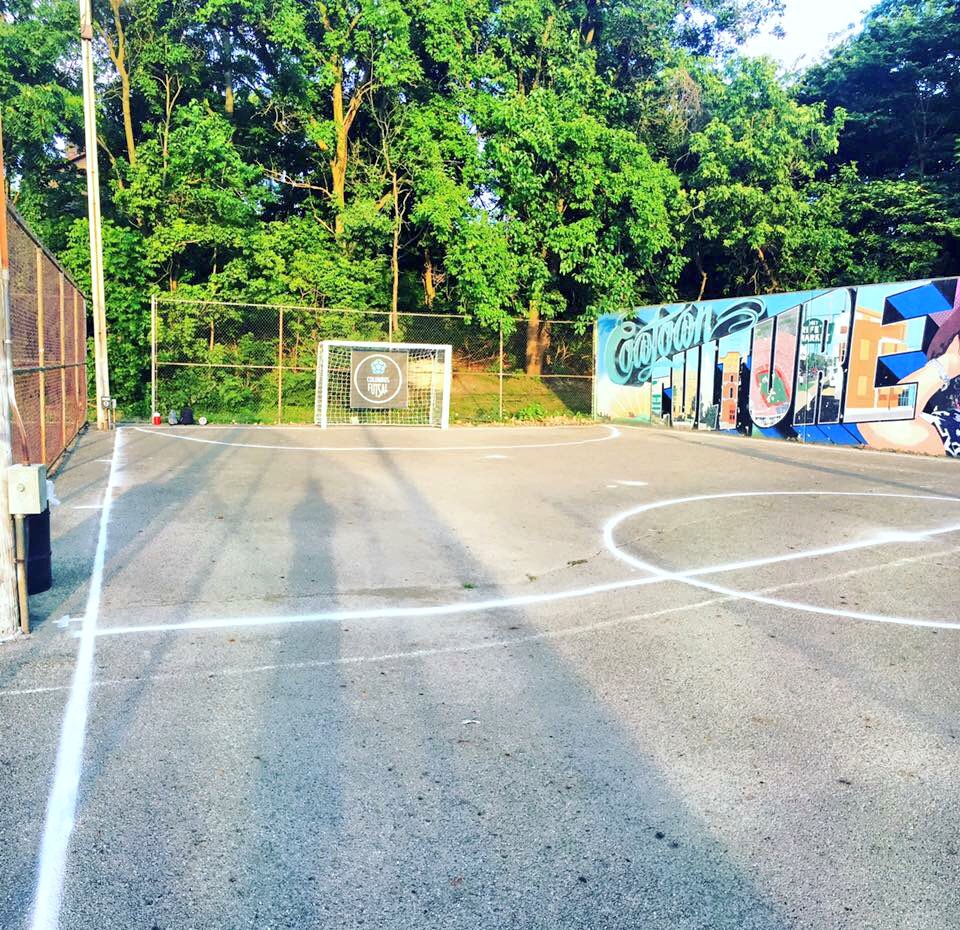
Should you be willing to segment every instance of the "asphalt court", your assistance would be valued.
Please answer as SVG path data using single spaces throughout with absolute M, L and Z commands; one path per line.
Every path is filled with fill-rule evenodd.
M 54 590 L 33 600 L 36 634 L 0 650 L 2 721 L 0 926 L 39 928 L 440 927 L 951 927 L 960 893 L 958 847 L 960 597 L 955 579 L 960 540 L 960 484 L 955 462 L 671 431 L 592 425 L 581 427 L 414 429 L 121 428 L 114 436 L 86 434 L 58 480 Z

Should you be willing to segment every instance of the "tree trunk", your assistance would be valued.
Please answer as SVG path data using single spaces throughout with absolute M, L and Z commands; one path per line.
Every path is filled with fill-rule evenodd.
M 228 116 L 232 116 L 234 112 L 234 95 L 232 61 L 232 38 L 229 26 L 229 22 L 225 20 L 223 26 L 223 39 L 222 48 L 224 75 L 225 112 Z
M 428 308 L 432 307 L 436 296 L 436 287 L 432 259 L 429 250 L 425 250 L 424 255 L 424 273 L 423 277 L 424 287 L 425 303 Z
M 121 0 L 110 0 L 116 34 L 114 43 L 104 31 L 108 53 L 119 75 L 121 84 L 121 105 L 128 159 L 131 166 L 136 164 L 136 148 L 133 128 L 131 100 L 131 85 L 126 54 L 126 37 L 120 13 Z
M 391 321 L 391 331 L 396 333 L 398 326 L 399 259 L 399 245 L 401 222 L 400 194 L 397 174 L 395 170 L 392 174 L 392 190 L 394 214 L 393 233 L 391 258 L 392 278 Z
M 348 152 L 347 125 L 345 120 L 343 94 L 342 67 L 338 69 L 333 89 L 333 111 L 335 135 L 335 151 L 330 163 L 331 172 L 333 208 L 335 212 L 334 231 L 336 236 L 340 236 L 344 230 L 345 186 Z
M 550 342 L 549 321 L 541 321 L 538 307 L 531 305 L 528 316 L 525 361 L 525 371 L 527 375 L 539 376 L 542 372 L 544 357 Z
M 782 290 L 778 277 L 774 272 L 769 263 L 766 255 L 763 249 L 758 247 L 757 252 L 763 267 L 774 290 L 778 292 Z
M 708 279 L 708 275 L 703 266 L 701 257 L 698 252 L 695 257 L 695 264 L 701 276 L 701 281 L 700 288 L 697 300 L 702 302 L 706 290 Z
M 123 120 L 128 159 L 131 166 L 136 165 L 136 148 L 133 129 L 131 105 L 131 94 L 129 74 L 125 68 L 120 72 L 121 82 Z

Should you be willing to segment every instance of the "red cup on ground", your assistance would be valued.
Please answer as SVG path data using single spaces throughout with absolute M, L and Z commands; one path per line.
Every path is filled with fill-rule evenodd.
M 160 413 L 155 411 L 152 416 L 152 421 L 153 425 L 158 426 L 156 425 L 161 425 L 161 417 Z

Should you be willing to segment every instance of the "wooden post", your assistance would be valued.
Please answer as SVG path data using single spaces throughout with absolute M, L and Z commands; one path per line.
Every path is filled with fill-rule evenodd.
M 61 420 L 61 452 L 67 448 L 67 409 L 66 386 L 66 365 L 65 350 L 66 346 L 65 331 L 65 279 L 62 270 L 59 275 L 59 342 L 60 352 L 59 356 L 60 366 L 60 383 L 61 387 L 60 394 Z
M 36 252 L 37 325 L 39 401 L 40 443 L 40 462 L 46 464 L 47 460 L 46 451 L 46 403 L 45 388 L 46 384 L 45 365 L 45 317 L 43 275 L 43 254 L 38 245 Z
M 283 378 L 284 333 L 284 312 L 282 306 L 279 309 L 279 328 L 278 351 L 278 375 L 277 424 L 282 423 Z
M 11 427 L 11 401 L 13 393 L 13 378 L 10 354 L 11 347 L 7 340 L 10 303 L 9 253 L 7 231 L 6 185 L 3 164 L 2 131 L 0 126 L 0 480 L 0 566 L 0 638 L 8 638 L 16 633 L 19 623 L 17 576 L 13 521 L 9 514 L 9 506 L 6 470 L 13 462 Z

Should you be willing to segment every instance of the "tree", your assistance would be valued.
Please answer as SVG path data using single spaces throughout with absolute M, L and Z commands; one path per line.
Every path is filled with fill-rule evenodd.
M 773 63 L 765 59 L 731 62 L 724 80 L 713 80 L 709 89 L 709 123 L 691 139 L 690 150 L 694 162 L 685 179 L 690 188 L 693 234 L 689 252 L 699 275 L 699 296 L 786 289 L 813 286 L 832 273 L 844 241 L 836 204 L 813 184 L 836 149 L 844 115 L 838 110 L 826 121 L 823 105 L 800 105 L 778 80 Z
M 143 233 L 146 259 L 151 266 L 163 269 L 171 290 L 175 289 L 182 274 L 207 274 L 238 248 L 259 215 L 267 195 L 259 168 L 245 163 L 232 141 L 233 129 L 225 118 L 209 111 L 194 101 L 178 110 L 171 131 L 155 130 L 140 143 L 137 163 L 128 165 L 115 191 L 114 203 L 119 213 Z
M 822 196 L 833 199 L 848 239 L 843 258 L 830 280 L 823 283 L 877 282 L 954 275 L 960 262 L 960 216 L 950 210 L 944 200 L 930 183 L 919 179 L 873 180 L 860 178 L 855 166 L 846 166 L 829 183 L 822 185 Z
M 802 80 L 802 94 L 806 101 L 825 101 L 829 112 L 840 107 L 847 115 L 846 127 L 832 166 L 856 161 L 863 177 L 896 179 L 905 177 L 942 178 L 955 190 L 960 182 L 954 147 L 960 131 L 960 8 L 955 0 L 883 0 L 868 14 L 862 31 L 836 48 L 824 63 L 811 69 Z
M 51 248 L 62 248 L 70 223 L 83 211 L 84 195 L 79 174 L 65 157 L 62 146 L 82 139 L 82 101 L 79 93 L 78 73 L 70 68 L 70 49 L 76 38 L 77 7 L 69 0 L 6 0 L 0 7 L 0 107 L 3 119 L 3 140 L 8 182 L 12 185 L 11 199 Z

